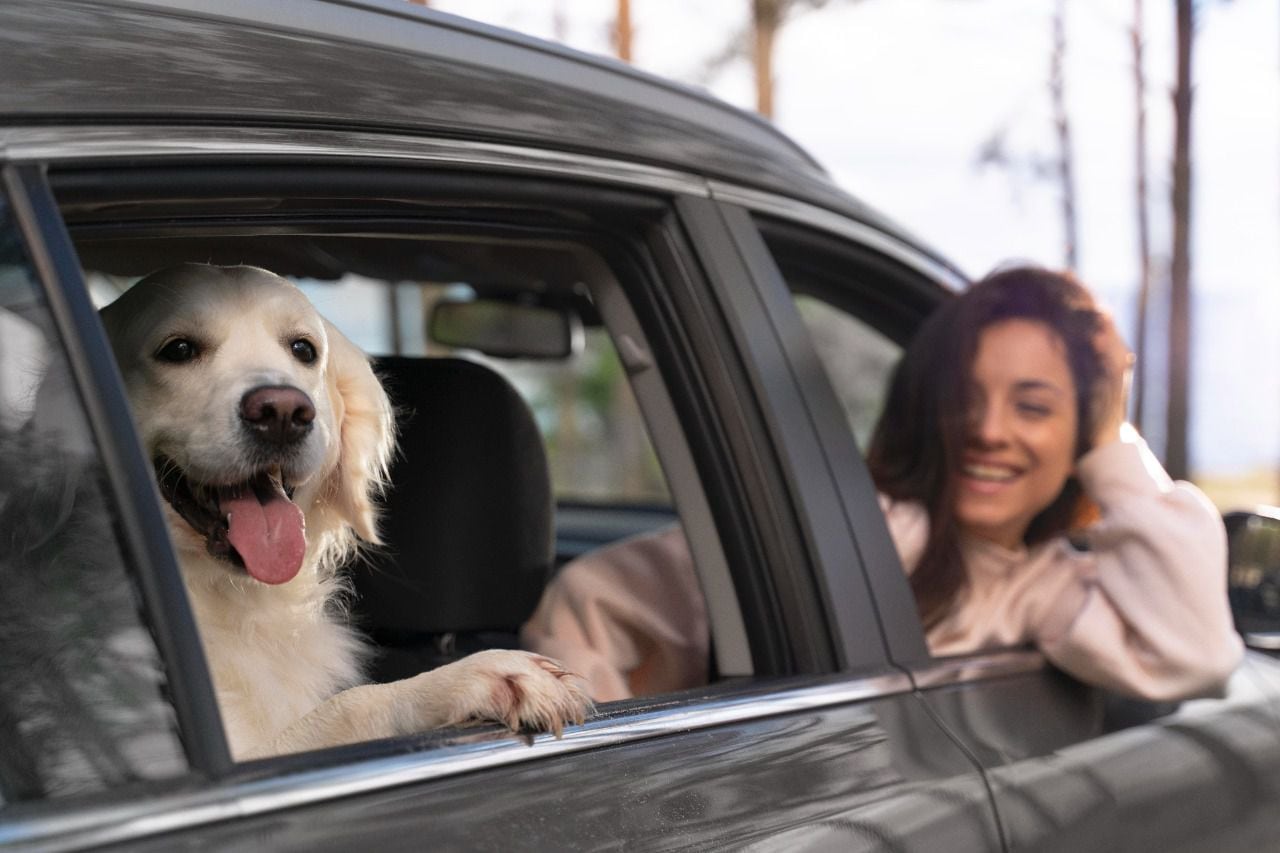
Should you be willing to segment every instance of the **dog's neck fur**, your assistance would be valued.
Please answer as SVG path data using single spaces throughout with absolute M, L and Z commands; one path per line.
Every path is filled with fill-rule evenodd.
M 338 692 L 362 682 L 362 665 L 369 652 L 358 636 L 335 618 L 333 601 L 342 594 L 341 582 L 333 577 L 321 577 L 310 560 L 299 575 L 285 585 L 267 586 L 240 575 L 215 557 L 187 554 L 182 557 L 182 570 L 202 640 L 232 754 L 238 757 L 250 754 L 276 734 Z

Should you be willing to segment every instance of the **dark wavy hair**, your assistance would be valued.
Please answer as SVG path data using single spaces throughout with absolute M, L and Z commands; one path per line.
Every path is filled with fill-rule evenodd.
M 955 514 L 957 480 L 969 437 L 971 374 L 980 336 L 987 327 L 1003 320 L 1021 319 L 1045 323 L 1062 342 L 1076 391 L 1077 423 L 1075 459 L 1085 453 L 1095 429 L 1094 397 L 1105 370 L 1093 341 L 1101 326 L 1099 310 L 1091 294 L 1070 275 L 1036 267 L 1022 266 L 998 269 L 937 309 L 925 322 L 895 369 L 882 415 L 874 431 L 868 451 L 868 467 L 879 491 L 896 501 L 916 501 L 926 508 L 930 524 L 925 549 L 911 576 L 911 586 L 926 630 L 942 620 L 968 581 L 959 546 L 959 530 Z M 1030 546 L 1069 530 L 1093 512 L 1077 480 L 1072 476 L 1056 499 L 1033 519 L 1023 539 Z

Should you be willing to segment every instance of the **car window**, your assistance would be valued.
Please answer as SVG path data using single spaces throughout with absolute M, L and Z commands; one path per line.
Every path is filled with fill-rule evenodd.
M 178 193 L 106 215 L 96 202 L 77 209 L 73 194 L 59 199 L 94 304 L 108 310 L 150 271 L 188 262 L 260 266 L 296 283 L 322 315 L 369 355 L 393 406 L 399 438 L 381 508 L 381 544 L 346 566 L 352 592 L 343 619 L 373 643 L 366 675 L 383 685 L 458 661 L 477 651 L 528 648 L 561 658 L 521 634 L 551 577 L 572 559 L 631 537 L 662 536 L 680 528 L 698 531 L 694 548 L 676 548 L 690 597 L 696 595 L 704 674 L 711 655 L 709 632 L 716 632 L 717 677 L 751 676 L 752 660 L 716 528 L 662 376 L 635 303 L 657 281 L 615 245 L 646 253 L 643 226 L 627 223 L 604 235 L 582 227 L 582 215 L 529 235 L 528 212 L 490 201 L 483 216 L 443 206 L 417 222 L 432 201 L 416 202 L 408 212 L 374 198 L 367 222 L 349 199 L 340 228 L 315 221 L 324 198 L 276 199 L 271 221 L 234 225 L 237 202 L 174 201 Z M 513 390 L 524 413 L 510 420 L 511 403 L 482 397 L 479 388 L 497 385 Z M 717 579 L 705 605 L 712 613 L 710 630 L 700 601 L 708 572 Z M 245 218 L 261 219 L 261 205 L 247 202 Z M 525 418 L 534 430 L 531 444 L 519 424 Z M 546 480 L 549 500 L 538 492 L 538 480 Z M 210 667 L 219 692 L 217 662 Z
M 880 414 L 893 370 L 902 352 L 902 326 L 892 295 L 886 297 L 884 284 L 860 251 L 837 244 L 833 252 L 830 239 L 811 245 L 814 236 L 763 218 L 757 222 L 805 326 L 829 382 L 844 411 L 845 418 L 860 450 L 865 450 Z
M 556 502 L 670 507 L 670 494 L 608 330 L 599 324 L 585 325 L 573 317 L 574 350 L 558 358 L 541 358 L 516 351 L 497 357 L 465 344 L 453 345 L 429 338 L 428 323 L 435 305 L 442 301 L 475 300 L 479 294 L 460 269 L 447 281 L 387 282 L 356 275 L 345 276 L 333 283 L 301 278 L 298 283 L 350 338 L 370 354 L 421 357 L 458 355 L 487 365 L 510 381 L 532 409 L 546 446 Z
M 897 549 L 876 496 L 875 486 L 858 452 L 867 450 L 903 349 L 928 314 L 948 295 L 938 280 L 886 255 L 874 240 L 863 242 L 760 216 L 755 219 L 768 249 L 796 303 L 800 320 L 809 333 L 802 343 L 814 345 L 811 355 L 828 387 L 815 389 L 815 400 L 821 400 L 828 453 L 848 497 L 847 506 L 861 561 L 893 655 L 903 661 L 925 660 L 928 656 L 923 627 Z M 854 442 L 845 443 L 841 430 L 839 401 Z
M 113 789 L 131 782 L 179 776 L 187 768 L 171 705 L 165 700 L 165 676 L 120 545 L 115 507 L 104 485 L 104 472 L 49 311 L 3 203 L 0 199 L 0 532 L 0 797 L 7 803 Z
M 795 293 L 795 299 L 800 315 L 809 331 L 818 355 L 845 412 L 846 418 L 860 448 L 866 448 L 882 408 L 892 370 L 901 354 L 901 348 L 867 323 L 837 305 L 803 293 Z

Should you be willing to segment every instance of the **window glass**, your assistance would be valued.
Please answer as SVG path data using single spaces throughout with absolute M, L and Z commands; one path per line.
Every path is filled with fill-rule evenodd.
M 881 412 L 891 373 L 901 353 L 901 348 L 866 323 L 833 304 L 811 296 L 796 293 L 795 300 L 800 314 L 810 332 L 815 348 L 842 405 L 847 419 L 860 447 L 865 449 Z
M 438 356 L 456 355 L 486 364 L 509 380 L 533 410 L 547 450 L 555 499 L 562 504 L 593 504 L 670 509 L 671 498 L 656 455 L 609 332 L 597 322 L 579 325 L 574 352 L 559 358 L 509 356 L 498 358 L 472 348 L 446 345 L 430 339 L 427 326 L 433 306 L 445 296 L 475 298 L 477 292 L 464 280 L 446 282 L 392 282 L 349 272 L 333 281 L 290 275 L 319 309 L 351 340 L 371 355 Z M 85 273 L 92 298 L 99 308 L 111 302 L 139 278 L 89 269 Z
M 518 353 L 498 358 L 472 348 L 444 344 L 430 339 L 427 326 L 433 306 L 445 297 L 473 299 L 477 293 L 465 280 L 446 283 L 384 282 L 350 274 L 336 282 L 298 281 L 322 312 L 359 345 L 372 355 L 442 356 L 457 355 L 484 363 L 510 380 L 533 411 L 547 449 L 554 495 L 558 501 L 642 505 L 670 503 L 667 487 L 609 333 L 598 323 L 579 325 L 573 351 L 559 358 L 535 357 Z
M 0 795 L 4 803 L 102 790 L 137 780 L 180 775 L 186 767 L 172 708 L 164 699 L 164 675 L 117 537 L 115 510 L 105 488 L 103 470 L 47 307 L 0 199 L 0 586 Z

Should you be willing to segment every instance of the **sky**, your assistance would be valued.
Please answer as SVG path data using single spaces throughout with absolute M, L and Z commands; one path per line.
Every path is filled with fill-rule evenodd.
M 1064 263 L 1058 184 L 1036 176 L 1033 164 L 1056 156 L 1048 88 L 1053 0 L 830 0 L 823 8 L 802 12 L 787 23 L 776 49 L 776 124 L 822 162 L 838 184 L 929 243 L 974 277 L 1007 260 L 1027 260 L 1058 267 Z M 1193 329 L 1192 464 L 1197 474 L 1239 474 L 1280 465 L 1280 3 L 1271 0 L 1201 0 L 1194 63 Z M 1133 12 L 1132 0 L 1071 0 L 1067 5 L 1066 97 L 1072 128 L 1079 215 L 1079 275 L 1109 303 L 1123 329 L 1132 330 L 1137 275 L 1133 64 L 1129 35 Z M 706 66 L 748 22 L 749 0 L 630 0 L 635 30 L 634 63 L 645 70 L 706 89 L 727 102 L 750 110 L 755 96 L 750 68 L 744 59 L 710 75 Z M 1149 199 L 1153 248 L 1167 253 L 1170 235 L 1169 188 L 1173 131 L 1174 17 L 1172 0 L 1145 0 Z M 614 0 L 433 0 L 433 8 L 562 42 L 588 52 L 607 54 Z M 977 153 L 999 133 L 1015 167 L 982 166 Z M 1144 430 L 1158 450 L 1162 424 L 1148 422 Z M 1152 354 L 1150 371 L 1161 374 L 1164 360 Z M 1151 403 L 1163 405 L 1156 374 Z M 1164 346 L 1161 329 L 1152 330 L 1153 346 Z

